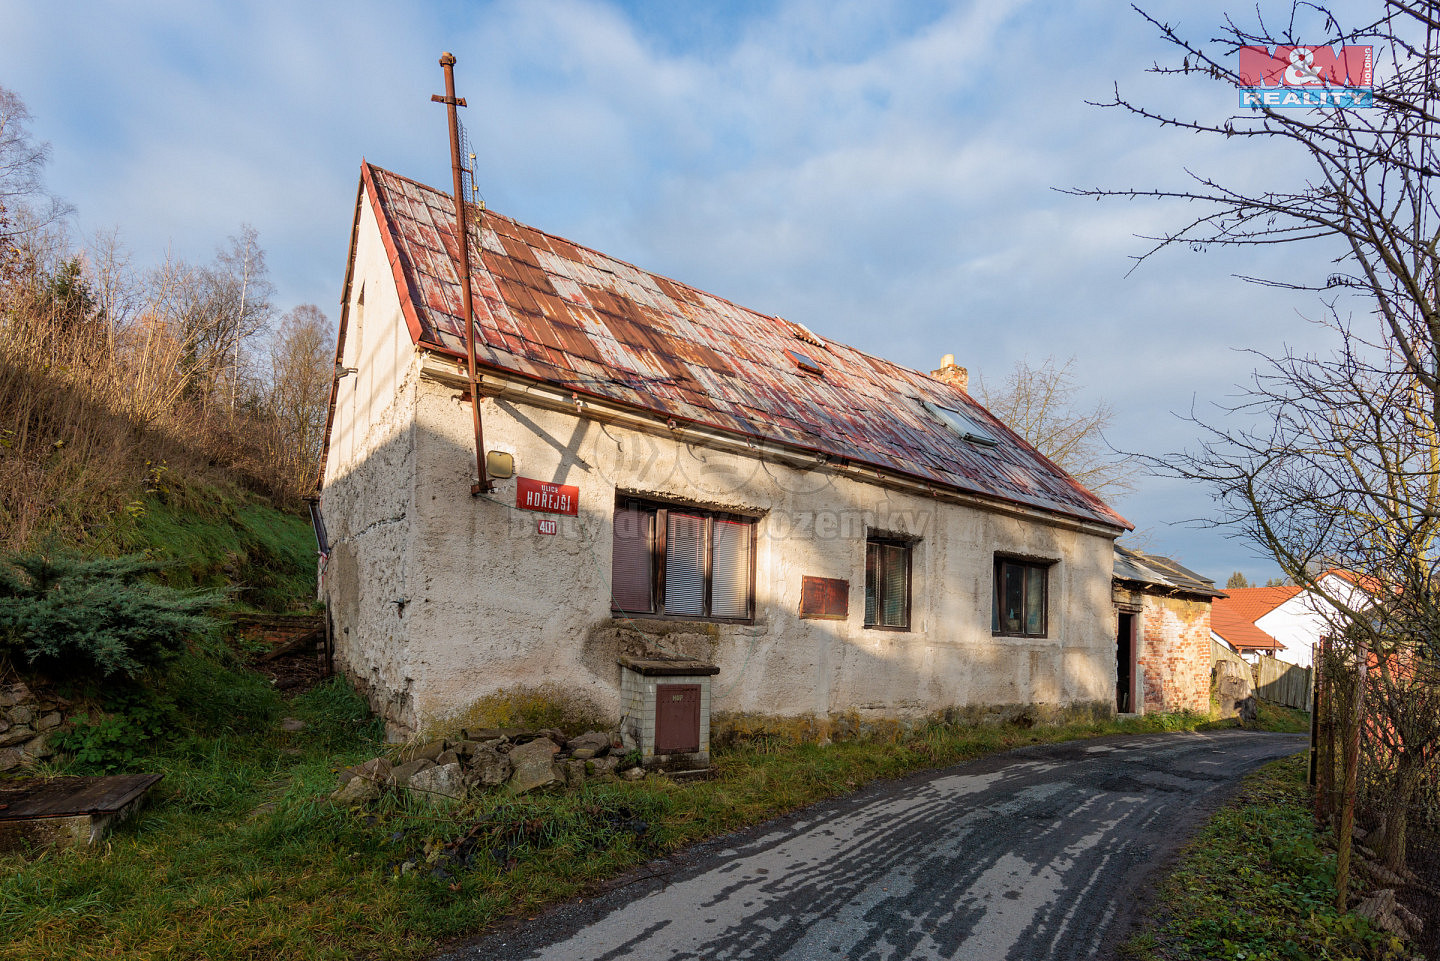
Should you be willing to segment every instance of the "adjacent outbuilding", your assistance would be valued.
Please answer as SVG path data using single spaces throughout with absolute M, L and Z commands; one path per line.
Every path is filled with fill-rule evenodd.
M 1212 607 L 1225 593 L 1215 589 L 1213 582 L 1169 558 L 1115 545 L 1113 597 L 1116 609 L 1116 709 L 1121 713 L 1173 712 L 1182 711 L 1209 712 L 1210 706 Z

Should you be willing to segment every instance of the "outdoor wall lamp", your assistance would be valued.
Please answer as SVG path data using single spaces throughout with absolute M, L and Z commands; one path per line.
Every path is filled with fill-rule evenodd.
M 495 450 L 491 450 L 486 453 L 486 468 L 489 476 L 498 479 L 507 479 L 514 476 L 514 457 L 511 453 Z

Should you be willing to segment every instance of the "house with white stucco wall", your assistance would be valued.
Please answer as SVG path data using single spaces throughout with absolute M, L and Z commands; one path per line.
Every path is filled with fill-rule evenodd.
M 1339 616 L 1322 595 L 1294 585 L 1230 589 L 1227 597 L 1216 601 L 1212 626 L 1213 638 L 1250 660 L 1264 654 L 1301 667 L 1313 666 L 1313 649 L 1325 636 L 1335 633 Z M 1358 609 L 1366 608 L 1373 602 L 1369 594 L 1357 584 L 1354 576 L 1332 569 L 1319 578 L 1320 592 Z
M 931 375 L 906 368 L 477 207 L 467 228 L 475 374 L 470 373 L 454 204 L 447 195 L 366 163 L 362 168 L 345 284 L 320 501 L 329 541 L 321 588 L 332 620 L 337 664 L 401 733 L 439 722 L 496 691 L 549 683 L 614 715 L 621 711 L 621 657 L 686 657 L 715 666 L 709 695 L 714 710 L 779 715 L 915 715 L 956 706 L 1025 705 L 1114 713 L 1117 615 L 1110 599 L 1114 541 L 1130 524 L 1001 423 L 967 394 L 964 370 L 948 359 Z

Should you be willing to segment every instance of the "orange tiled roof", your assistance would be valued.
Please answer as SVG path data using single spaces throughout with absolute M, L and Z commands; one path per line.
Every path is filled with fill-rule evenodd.
M 1249 650 L 1280 650 L 1285 646 L 1271 635 L 1256 626 L 1255 622 L 1301 592 L 1300 586 L 1284 586 L 1228 589 L 1228 596 L 1215 599 L 1211 611 L 1211 629 L 1235 648 Z
M 990 414 L 964 391 L 934 378 L 815 335 L 780 318 L 756 312 L 486 210 L 471 239 L 478 364 L 483 368 L 508 372 L 687 423 L 821 453 L 828 458 L 869 465 L 949 488 L 1128 530 L 1131 524 Z M 452 197 L 434 189 L 366 163 L 361 181 L 378 219 L 413 342 L 461 358 L 465 352 Z M 921 402 L 951 409 L 997 440 L 993 448 L 964 442 Z

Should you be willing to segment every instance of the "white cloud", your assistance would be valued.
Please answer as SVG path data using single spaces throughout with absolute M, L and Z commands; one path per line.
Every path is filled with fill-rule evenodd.
M 0 0 L 0 33 L 7 38 L 3 82 L 25 97 L 55 151 L 51 184 L 78 207 L 84 229 L 119 223 L 140 260 L 157 259 L 172 241 L 178 254 L 202 260 L 244 221 L 259 228 L 284 307 L 310 300 L 332 310 L 340 285 L 361 155 L 424 182 L 449 185 L 443 110 L 428 99 L 441 89 L 438 53 L 452 49 L 486 199 L 509 215 L 927 370 L 946 351 L 979 370 L 1002 373 L 1020 356 L 1075 355 L 1082 378 L 1117 407 L 1116 443 L 1157 453 L 1185 439 L 1164 412 L 1223 393 L 1253 366 L 1229 344 L 1275 347 L 1312 336 L 1294 313 L 1307 299 L 1239 284 L 1230 273 L 1316 269 L 1300 252 L 1272 251 L 1250 257 L 1165 252 L 1127 278 L 1131 255 L 1146 249 L 1133 235 L 1173 227 L 1184 213 L 1173 205 L 1092 202 L 1055 193 L 1054 186 L 1179 184 L 1186 166 L 1245 183 L 1286 183 L 1289 173 L 1274 153 L 1174 132 L 1082 101 L 1107 98 L 1112 88 L 1175 112 L 1225 116 L 1233 99 L 1215 85 L 1159 79 L 1144 69 L 1165 53 L 1150 28 L 1127 10 L 1099 0 L 1062 5 L 1017 3 L 875 4 L 866 0 L 782 0 L 763 12 L 652 7 L 636 12 L 589 0 L 507 0 L 487 4 L 251 3 L 220 8 L 190 3 L 91 3 L 63 18 L 25 0 Z M 1202 508 L 1206 494 L 1153 483 L 1138 497 L 1134 520 L 1153 528 Z M 1231 549 L 1209 535 L 1176 535 L 1173 549 L 1198 570 Z M 1209 37 L 1215 15 L 1176 0 L 1165 0 L 1161 14 Z

